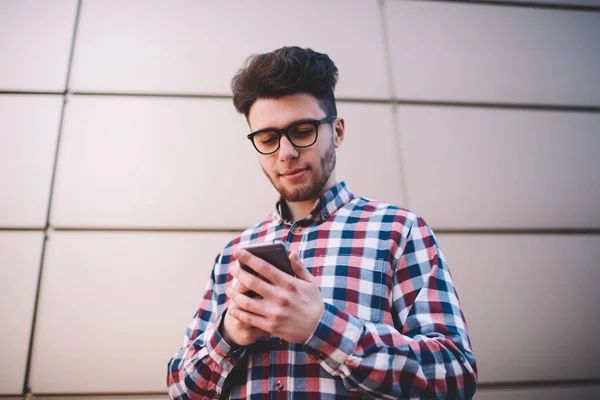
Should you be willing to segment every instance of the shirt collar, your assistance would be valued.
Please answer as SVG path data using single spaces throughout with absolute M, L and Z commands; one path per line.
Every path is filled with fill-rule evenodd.
M 354 196 L 353 192 L 349 189 L 343 180 L 335 185 L 326 192 L 317 200 L 315 202 L 310 214 L 310 219 L 316 221 L 325 220 L 349 202 Z M 276 204 L 276 210 L 274 213 L 274 218 L 277 223 L 285 222 L 290 225 L 293 223 L 284 218 L 285 211 L 287 207 L 284 200 L 281 197 Z

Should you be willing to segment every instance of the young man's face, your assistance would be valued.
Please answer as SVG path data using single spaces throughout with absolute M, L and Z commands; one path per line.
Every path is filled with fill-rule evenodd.
M 258 154 L 260 164 L 265 174 L 284 199 L 291 202 L 297 202 L 315 200 L 325 191 L 332 187 L 336 182 L 334 169 L 335 165 L 335 149 L 342 143 L 344 132 L 344 125 L 343 120 L 337 120 L 332 123 L 324 123 L 318 126 L 318 139 L 312 146 L 305 148 L 297 148 L 292 145 L 286 136 L 281 137 L 279 150 L 272 154 L 266 155 Z M 268 128 L 282 129 L 297 121 L 311 119 L 320 120 L 326 117 L 325 113 L 319 106 L 316 98 L 308 94 L 296 94 L 276 99 L 258 99 L 250 108 L 248 119 L 252 132 Z

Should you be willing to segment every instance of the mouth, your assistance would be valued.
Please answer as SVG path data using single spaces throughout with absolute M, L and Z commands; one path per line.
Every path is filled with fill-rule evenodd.
M 280 176 L 286 179 L 297 179 L 302 177 L 308 169 L 309 168 L 298 168 L 290 170 L 284 172 L 280 174 Z

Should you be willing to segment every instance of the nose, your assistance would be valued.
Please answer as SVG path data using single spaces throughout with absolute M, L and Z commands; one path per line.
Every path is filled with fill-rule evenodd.
M 286 136 L 282 136 L 280 140 L 279 157 L 283 161 L 287 161 L 298 157 L 298 151 L 289 140 Z

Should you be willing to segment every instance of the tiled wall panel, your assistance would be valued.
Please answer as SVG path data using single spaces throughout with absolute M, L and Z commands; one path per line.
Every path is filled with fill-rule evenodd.
M 580 235 L 467 235 L 439 234 L 438 238 L 453 275 L 466 318 L 479 370 L 479 382 L 543 381 L 593 379 L 600 378 L 600 346 L 595 336 L 600 329 L 600 315 L 598 311 L 600 296 L 597 286 L 600 281 L 600 237 Z
M 249 130 L 244 118 L 236 113 L 230 100 L 174 99 L 75 96 L 68 107 L 64 129 L 52 220 L 56 226 L 100 227 L 179 227 L 183 228 L 206 227 L 244 227 L 255 223 L 272 211 L 278 195 L 265 178 L 256 159 L 256 153 L 246 136 Z
M 341 70 L 336 96 L 360 101 L 338 102 L 339 113 L 346 121 L 346 139 L 337 153 L 337 173 L 357 194 L 416 209 L 436 229 L 600 229 L 600 199 L 598 113 L 374 104 L 368 100 L 395 98 L 422 101 L 600 106 L 600 87 L 595 84 L 600 66 L 600 13 L 523 6 L 441 1 L 357 0 L 230 2 L 226 3 L 154 0 L 83 0 L 69 88 L 76 92 L 230 95 L 229 81 L 248 55 L 294 44 L 328 53 Z M 255 223 L 271 211 L 277 195 L 261 172 L 254 150 L 245 137 L 249 128 L 227 99 L 69 95 L 50 220 L 55 227 L 95 228 L 238 229 Z M 165 393 L 145 398 L 166 398 L 166 362 L 177 349 L 200 298 L 214 258 L 234 233 L 72 232 L 51 231 L 45 259 L 30 385 L 35 394 Z M 599 235 L 448 234 L 438 235 L 463 303 L 483 383 L 600 379 L 600 349 L 594 337 L 600 328 L 598 284 Z M 0 102 L 0 228 L 44 228 L 63 96 L 15 95 L 13 91 L 64 91 L 77 6 L 77 0 L 6 0 L 0 7 L 0 66 Z M 44 233 L 0 231 L 0 395 L 18 395 L 22 389 Z M 600 396 L 600 386 L 581 386 L 481 389 L 476 398 L 485 400 L 594 399 Z M 529 0 L 534 4 L 600 5 L 597 0 Z
M 600 162 L 596 150 L 600 148 L 600 113 L 555 112 L 442 107 L 400 106 L 398 114 L 399 130 L 406 162 L 404 167 L 409 205 L 422 214 L 436 227 L 452 228 L 600 228 L 600 208 L 597 200 L 600 196 Z
M 401 161 L 399 155 L 398 139 L 395 135 L 394 119 L 392 106 L 367 104 L 338 103 L 338 115 L 345 118 L 345 138 L 341 146 L 337 151 L 337 164 L 336 175 L 338 179 L 345 180 L 356 195 L 373 198 L 397 205 L 404 205 L 404 199 L 401 182 Z
M 21 393 L 23 387 L 34 307 L 34 302 L 43 241 L 43 232 L 0 232 L 0 321 L 0 379 L 0 395 L 15 394 Z
M 169 233 L 53 232 L 48 243 L 35 339 L 31 381 L 32 391 L 40 393 L 117 393 L 166 391 L 167 360 L 176 352 L 181 344 L 186 327 L 201 300 L 203 290 L 216 256 L 235 234 Z
M 68 106 L 62 141 L 52 220 L 53 225 L 75 227 L 200 227 L 204 228 L 241 227 L 253 225 L 273 210 L 277 194 L 263 175 L 254 149 L 245 137 L 249 129 L 243 117 L 235 113 L 229 100 L 127 98 L 75 96 Z M 403 203 L 400 182 L 400 162 L 397 156 L 397 139 L 393 133 L 393 116 L 390 106 L 340 104 L 340 114 L 347 110 L 347 140 L 339 154 L 339 178 L 348 180 L 349 185 L 359 193 L 398 204 Z M 380 176 L 391 184 L 382 185 L 373 176 Z M 360 157 L 352 156 L 363 151 Z
M 502 389 L 481 390 L 477 392 L 476 399 L 479 400 L 564 400 L 568 399 L 585 400 L 597 400 L 600 396 L 600 386 L 583 386 L 579 387 L 575 386 L 547 388 Z
M 597 82 L 597 72 L 600 68 L 600 47 L 594 38 L 600 37 L 600 13 L 486 5 L 445 2 L 386 0 L 387 17 L 395 94 L 398 98 L 419 100 L 516 103 L 538 103 L 588 105 L 600 106 L 600 85 L 590 83 Z
M 49 91 L 64 91 L 76 12 L 77 0 L 2 0 L 0 7 L 0 49 L 0 90 Z
M 45 226 L 57 138 L 58 134 L 62 101 L 62 96 L 0 95 L 0 185 L 2 193 L 0 197 L 0 227 L 18 227 L 41 228 Z
M 147 0 L 87 0 L 83 4 L 71 82 L 74 91 L 186 93 L 230 94 L 229 81 L 250 54 L 268 51 L 286 45 L 310 47 L 330 55 L 343 73 L 337 95 L 348 97 L 385 98 L 389 96 L 380 13 L 375 0 L 311 0 L 300 2 L 269 0 L 262 0 L 259 4 L 242 0 L 221 2 Z

